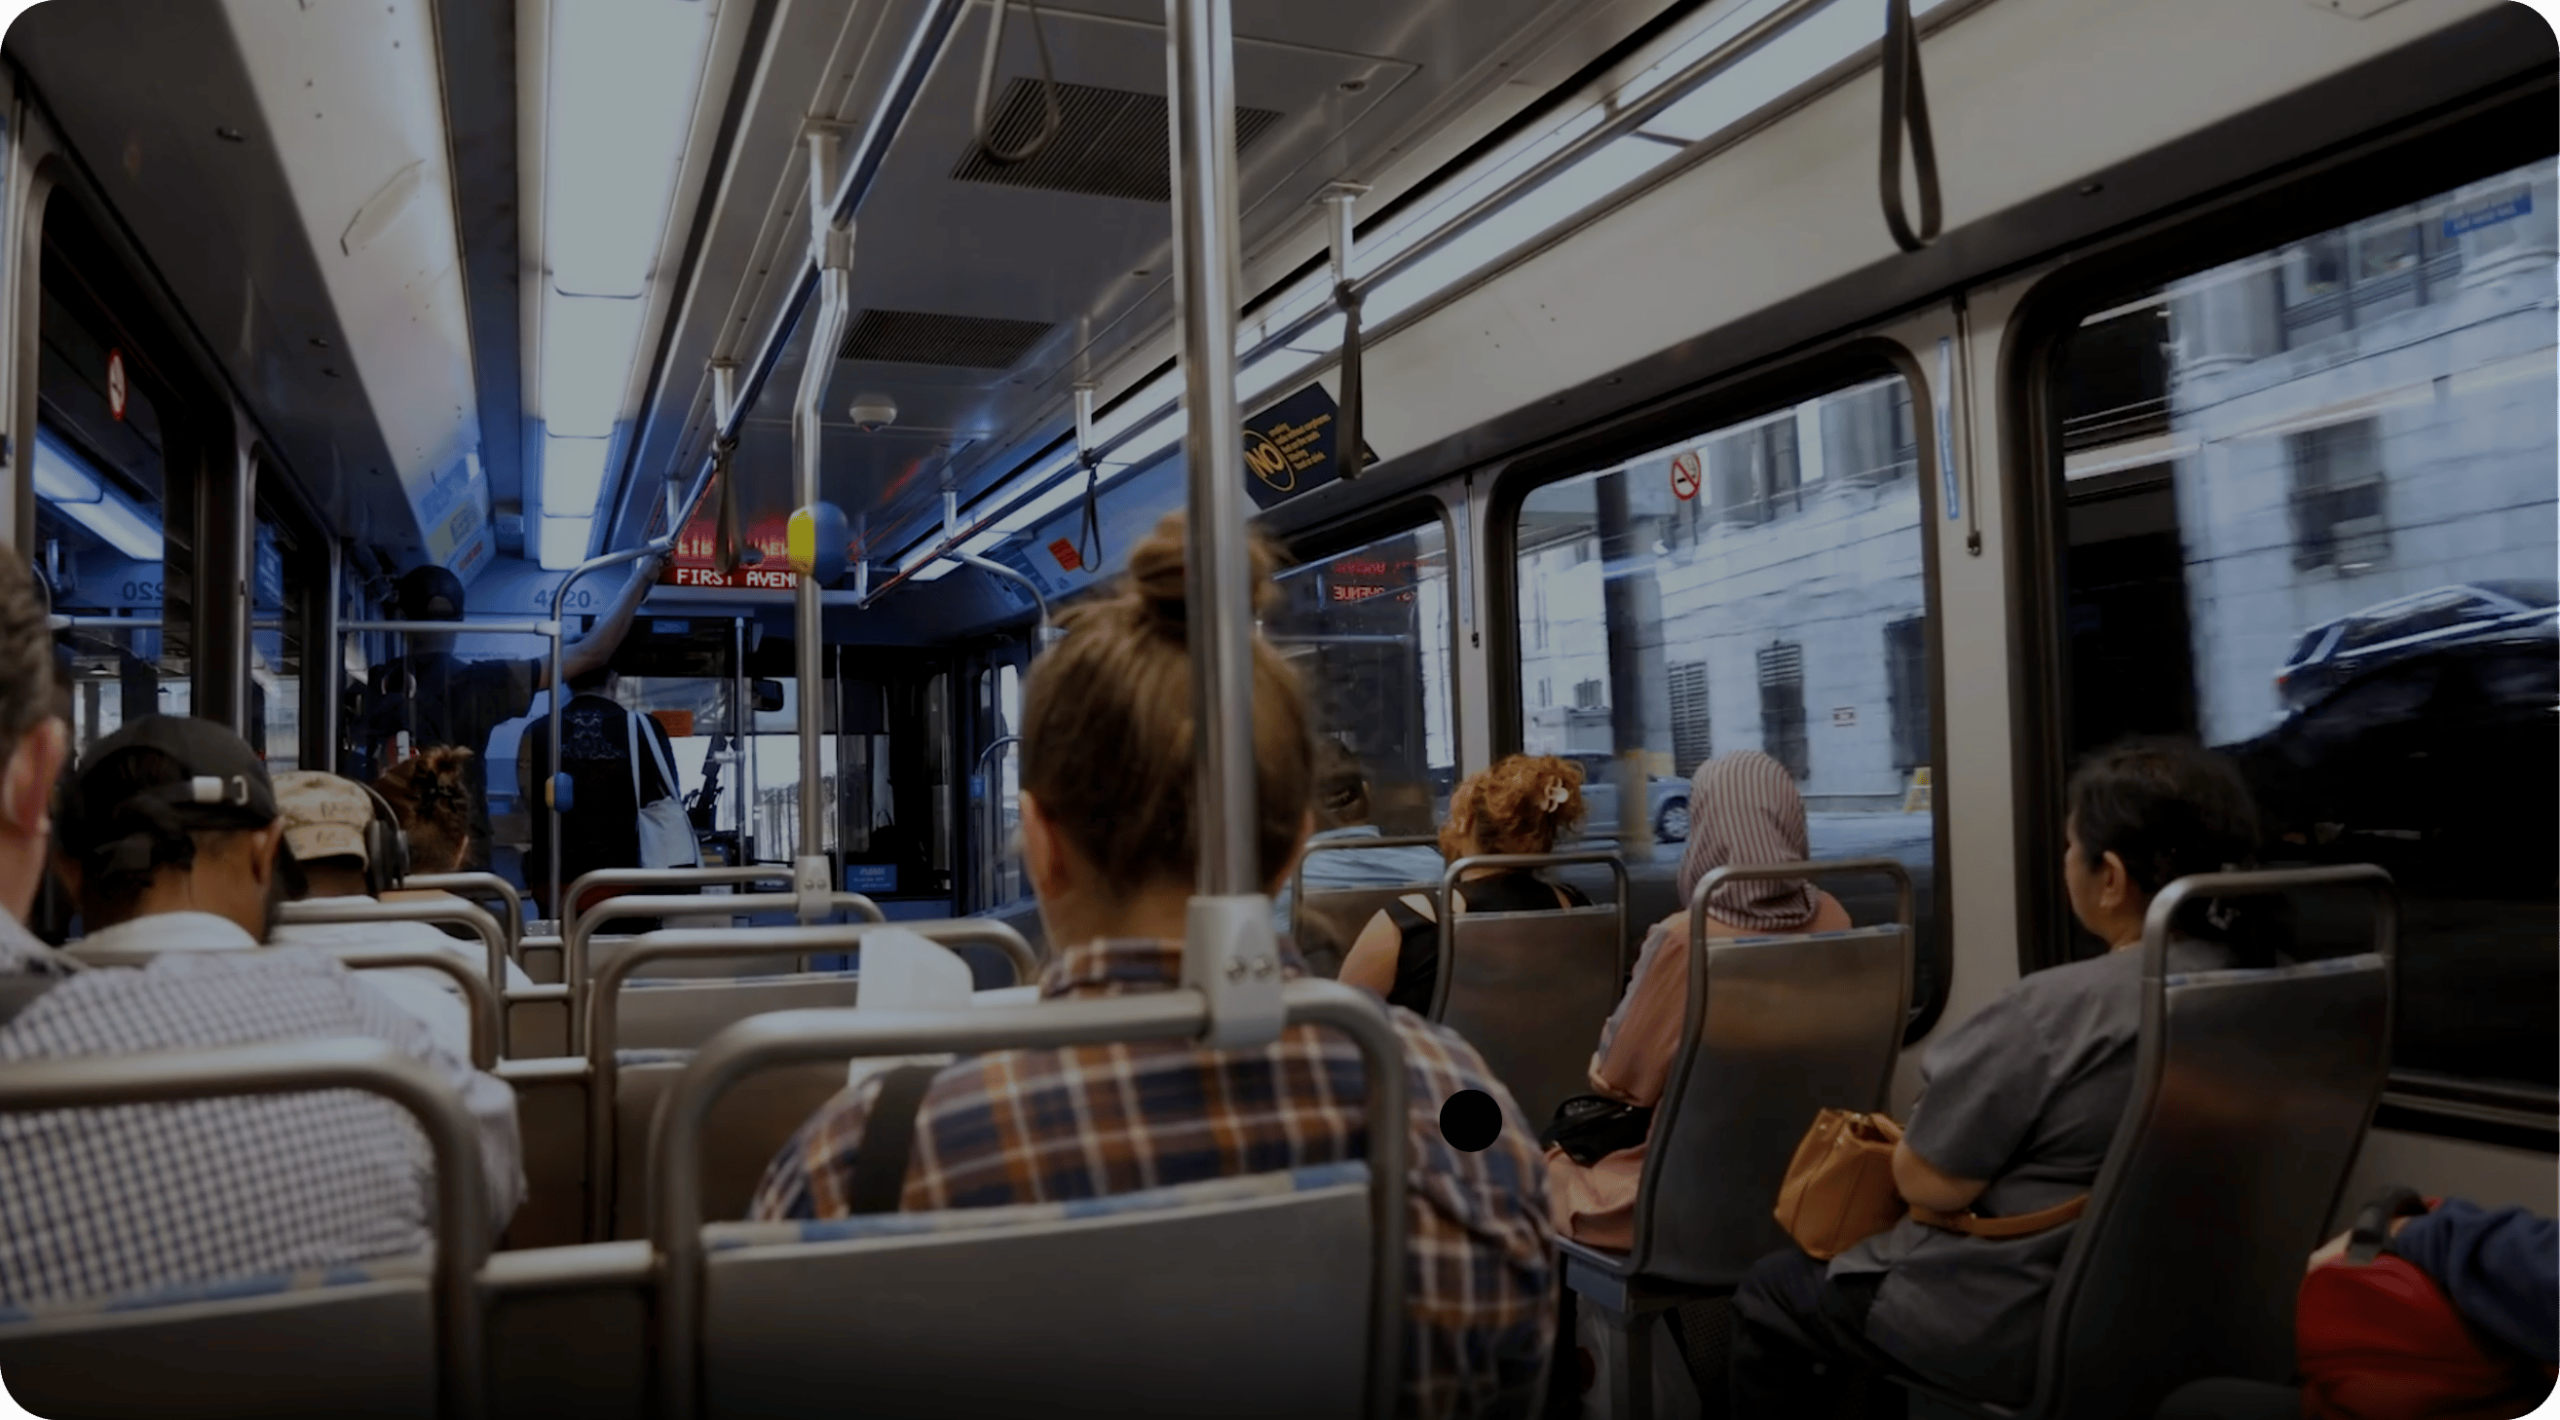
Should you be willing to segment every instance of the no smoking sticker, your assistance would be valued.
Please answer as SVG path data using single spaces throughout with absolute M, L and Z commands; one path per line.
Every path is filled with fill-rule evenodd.
M 1677 455 L 1672 461 L 1670 475 L 1671 487 L 1677 498 L 1685 502 L 1696 498 L 1702 485 L 1701 461 L 1694 450 Z

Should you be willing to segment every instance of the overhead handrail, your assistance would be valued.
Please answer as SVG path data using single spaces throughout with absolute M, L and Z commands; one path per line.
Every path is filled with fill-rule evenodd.
M 402 890 L 439 891 L 471 899 L 484 901 L 493 899 L 502 903 L 507 910 L 495 914 L 506 931 L 510 951 L 521 945 L 526 917 L 522 893 L 514 883 L 499 875 L 488 872 L 456 872 L 433 874 L 411 874 L 395 885 Z
M 477 1124 L 453 1089 L 426 1066 L 383 1041 L 367 1038 L 321 1038 L 212 1049 L 17 1061 L 0 1073 L 0 1113 L 349 1089 L 384 1097 L 410 1112 L 425 1134 L 435 1162 L 433 1275 L 439 1414 L 456 1420 L 486 1413 L 485 1356 L 476 1278 L 490 1251 L 491 1227 Z
M 588 1132 L 589 1158 L 588 1237 L 600 1241 L 610 1238 L 615 1204 L 616 1099 L 621 988 L 641 967 L 655 961 L 769 956 L 792 950 L 799 954 L 858 950 L 868 930 L 894 924 L 945 946 L 992 945 L 1004 952 L 1015 967 L 1017 985 L 1038 979 L 1027 941 L 1013 929 L 985 919 L 951 919 L 890 924 L 874 923 L 767 929 L 668 930 L 643 935 L 600 971 L 588 1001 L 589 1026 L 582 1050 L 590 1082 Z
M 1919 38 L 1911 12 L 1911 0 L 1887 0 L 1882 60 L 1883 116 L 1880 148 L 1879 185 L 1885 221 L 1896 244 L 1908 254 L 1928 247 L 1941 232 L 1941 199 L 1939 174 L 1919 56 Z M 1909 136 L 1913 168 L 1919 191 L 1921 222 L 1916 234 L 1908 221 L 1901 181 L 1901 160 L 1906 126 Z
M 1000 148 L 991 140 L 989 98 L 1006 21 L 1012 0 L 991 0 L 991 17 L 973 109 L 972 143 L 995 166 L 1010 166 L 1025 162 L 1043 152 L 1063 127 L 1064 116 L 1036 0 L 1022 0 L 1037 49 L 1044 114 L 1042 125 L 1020 148 L 1010 151 Z
M 698 1051 L 674 1084 L 653 1125 L 649 1164 L 655 1184 L 650 1234 L 663 1268 L 657 1319 L 660 1393 L 672 1417 L 689 1417 L 699 1409 L 699 1323 L 704 1275 L 700 1159 L 706 1122 L 722 1094 L 749 1074 L 793 1064 L 865 1057 L 1200 1038 L 1214 1023 L 1204 995 L 1188 989 L 1108 998 L 936 1012 L 787 1011 L 757 1016 L 721 1031 Z M 1367 1414 L 1377 1420 L 1395 1413 L 1404 1317 L 1408 1087 L 1401 1040 L 1376 998 L 1335 982 L 1298 979 L 1281 988 L 1284 1024 L 1335 1028 L 1352 1037 L 1364 1060 L 1372 1245 Z
M 467 927 L 480 937 L 486 950 L 487 980 L 493 990 L 504 990 L 507 981 L 508 939 L 505 930 L 487 910 L 472 902 L 392 901 L 369 900 L 344 902 L 288 902 L 279 906 L 277 920 L 280 925 L 377 925 L 393 923 L 451 923 Z
M 1594 864 L 1609 866 L 1616 881 L 1614 907 L 1618 928 L 1617 978 L 1623 985 L 1630 972 L 1628 932 L 1630 878 L 1624 861 L 1614 852 L 1593 850 L 1537 854 L 1493 854 L 1462 857 L 1449 864 L 1434 892 L 1434 905 L 1437 918 L 1438 950 L 1431 1016 L 1436 1021 L 1444 1010 L 1454 974 L 1454 922 L 1458 914 L 1451 909 L 1457 886 L 1466 874 L 1481 869 L 1519 870 Z
M 1306 899 L 1305 877 L 1309 859 L 1319 853 L 1365 849 L 1420 847 L 1440 847 L 1437 835 L 1399 835 L 1310 841 L 1304 845 L 1291 877 L 1290 922 L 1294 931 L 1300 906 Z M 1417 881 L 1416 886 L 1429 887 L 1427 883 Z
M 579 1054 L 590 995 L 589 957 L 593 938 L 604 922 L 617 919 L 723 915 L 757 911 L 756 898 L 765 898 L 773 909 L 800 905 L 800 898 L 786 894 L 751 894 L 724 899 L 668 895 L 637 895 L 607 899 L 573 919 L 563 938 L 563 983 L 569 988 L 571 1003 L 568 1048 Z M 873 924 L 887 920 L 884 912 L 869 897 L 854 893 L 834 893 L 826 896 L 831 911 L 850 912 Z M 783 929 L 763 928 L 755 930 L 771 935 Z M 771 954 L 782 954 L 783 948 L 774 948 Z

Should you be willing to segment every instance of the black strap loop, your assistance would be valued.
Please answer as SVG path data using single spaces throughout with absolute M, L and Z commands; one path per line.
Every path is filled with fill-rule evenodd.
M 2389 1242 L 2391 1222 L 2401 1217 L 2420 1215 L 2429 1211 L 2424 1198 L 2410 1187 L 2394 1185 L 2373 1198 L 2359 1212 L 2352 1230 L 2346 1256 L 2354 1266 L 2370 1265 Z
M 1030 160 L 1044 150 L 1063 127 L 1064 119 L 1052 66 L 1035 0 L 1022 0 L 1037 47 L 1044 115 L 1040 128 L 1020 148 L 1009 151 L 995 146 L 990 135 L 989 94 L 1011 0 L 993 0 L 988 39 L 984 52 L 973 118 L 973 142 L 996 166 L 1011 166 Z
M 852 1165 L 853 1176 L 849 1212 L 856 1215 L 899 1212 L 920 1107 L 942 1066 L 930 1064 L 912 1064 L 891 1068 L 867 1115 Z
M 733 575 L 742 561 L 740 515 L 733 468 L 734 441 L 720 443 L 716 448 L 714 475 L 720 487 L 713 552 L 713 569 L 723 578 Z M 680 538 L 683 530 L 677 529 L 674 535 Z
M 1103 554 L 1098 515 L 1098 476 L 1100 455 L 1088 449 L 1079 455 L 1086 471 L 1086 485 L 1083 497 L 1082 521 L 1078 533 L 1076 547 L 1083 566 L 1098 577 Z
M 1939 174 L 1920 65 L 1918 36 L 1908 0 L 1886 0 L 1886 25 L 1883 46 L 1883 111 L 1879 179 L 1884 218 L 1894 240 L 1904 252 L 1919 252 L 1940 235 L 1942 214 Z M 1901 157 L 1907 124 L 1920 206 L 1920 230 L 1915 234 L 1908 220 L 1901 182 Z

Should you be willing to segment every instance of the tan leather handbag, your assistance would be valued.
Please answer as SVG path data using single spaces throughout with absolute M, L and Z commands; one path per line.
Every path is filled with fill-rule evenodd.
M 2086 1193 L 2036 1213 L 1984 1219 L 1969 1212 L 1954 1214 L 1909 1206 L 1900 1196 L 1892 1172 L 1892 1157 L 1904 1131 L 1887 1115 L 1824 1109 L 1799 1145 L 1782 1182 L 1774 1215 L 1779 1224 L 1812 1258 L 1828 1260 L 1909 1216 L 1927 1226 L 1984 1238 L 2004 1239 L 2033 1235 L 2080 1217 L 2089 1201 Z

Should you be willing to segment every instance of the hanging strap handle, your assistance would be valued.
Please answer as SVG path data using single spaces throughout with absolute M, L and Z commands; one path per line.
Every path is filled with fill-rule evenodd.
M 1035 0 L 1022 0 L 1033 34 L 1038 57 L 1044 114 L 1040 128 L 1018 148 L 1006 151 L 992 141 L 989 97 L 1007 15 L 1013 0 L 994 0 L 973 115 L 973 142 L 995 166 L 1010 166 L 1025 162 L 1041 153 L 1062 129 L 1064 120 L 1058 87 Z
M 1350 281 L 1337 284 L 1336 297 L 1345 319 L 1344 341 L 1340 361 L 1341 392 L 1336 446 L 1340 477 L 1347 480 L 1358 477 L 1365 468 L 1365 446 L 1363 426 L 1363 342 L 1361 294 Z
M 1939 174 L 1920 65 L 1918 36 L 1908 0 L 1886 0 L 1886 25 L 1883 46 L 1883 111 L 1879 179 L 1884 218 L 1894 240 L 1904 252 L 1919 252 L 1940 235 L 1942 214 Z M 1915 234 L 1909 222 L 1902 189 L 1901 160 L 1906 125 L 1920 201 L 1920 230 Z

